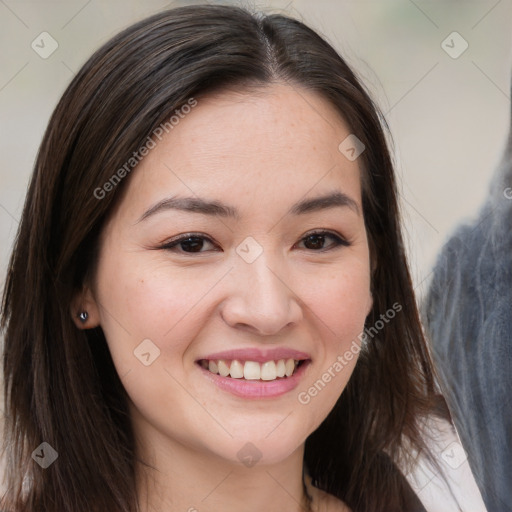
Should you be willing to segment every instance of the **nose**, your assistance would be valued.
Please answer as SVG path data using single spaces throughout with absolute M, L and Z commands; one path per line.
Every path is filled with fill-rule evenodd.
M 234 328 L 245 330 L 255 334 L 268 336 L 279 334 L 283 329 L 298 324 L 303 317 L 303 311 L 300 299 L 294 289 L 294 284 L 287 272 L 273 264 L 271 269 L 269 260 L 262 255 L 257 260 L 249 264 L 240 260 L 231 274 L 231 288 L 221 310 L 222 317 L 227 324 Z

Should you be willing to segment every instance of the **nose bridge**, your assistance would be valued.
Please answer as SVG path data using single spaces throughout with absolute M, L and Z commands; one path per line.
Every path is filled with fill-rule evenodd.
M 290 290 L 284 284 L 285 275 L 279 275 L 279 269 L 282 270 L 282 266 L 278 265 L 276 259 L 263 254 L 255 261 L 249 265 L 244 265 L 244 273 L 250 284 L 248 290 L 255 300 L 262 303 L 262 305 L 281 302 L 287 302 Z
M 262 334 L 275 334 L 291 323 L 297 322 L 301 317 L 301 309 L 298 303 L 291 284 L 287 283 L 289 274 L 276 256 L 270 251 L 264 250 L 255 260 L 249 263 L 241 257 L 236 263 L 233 274 L 235 281 L 231 296 L 228 301 L 224 313 L 224 317 L 231 325 L 240 324 L 248 325 Z

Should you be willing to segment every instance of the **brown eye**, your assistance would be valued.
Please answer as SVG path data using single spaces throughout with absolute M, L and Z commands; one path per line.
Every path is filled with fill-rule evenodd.
M 204 244 L 204 240 L 200 238 L 196 237 L 192 237 L 185 240 L 180 241 L 179 244 L 182 250 L 186 252 L 200 252 Z
M 324 248 L 325 240 L 326 237 L 323 235 L 312 234 L 314 235 L 310 235 L 304 240 L 306 248 L 315 250 Z
M 194 235 L 187 234 L 187 235 L 177 238 L 161 246 L 161 248 L 174 252 L 183 253 L 189 253 L 189 254 L 206 252 L 211 249 L 203 250 L 206 244 L 214 245 L 213 242 L 204 236 Z
M 346 240 L 339 236 L 334 234 L 334 233 L 322 231 L 323 232 L 317 232 L 311 233 L 305 236 L 301 241 L 306 249 L 319 252 L 328 250 L 333 249 L 339 246 L 348 246 L 350 245 Z M 331 241 L 326 247 L 326 242 Z

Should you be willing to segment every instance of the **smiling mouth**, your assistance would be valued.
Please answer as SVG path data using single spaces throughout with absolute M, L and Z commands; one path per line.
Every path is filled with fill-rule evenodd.
M 292 376 L 297 369 L 307 361 L 305 360 L 289 359 L 270 360 L 262 363 L 253 361 L 231 360 L 220 359 L 218 360 L 212 360 L 202 359 L 197 362 L 203 368 L 214 374 L 234 379 L 248 380 L 273 381 L 281 379 L 285 379 Z

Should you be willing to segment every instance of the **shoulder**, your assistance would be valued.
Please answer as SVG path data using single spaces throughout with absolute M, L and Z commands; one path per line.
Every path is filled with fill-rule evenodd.
M 312 512 L 352 512 L 350 508 L 342 501 L 336 497 L 328 493 L 317 488 L 312 485 L 311 478 L 307 475 L 305 475 L 305 482 L 308 493 L 312 499 L 312 504 L 311 508 Z

